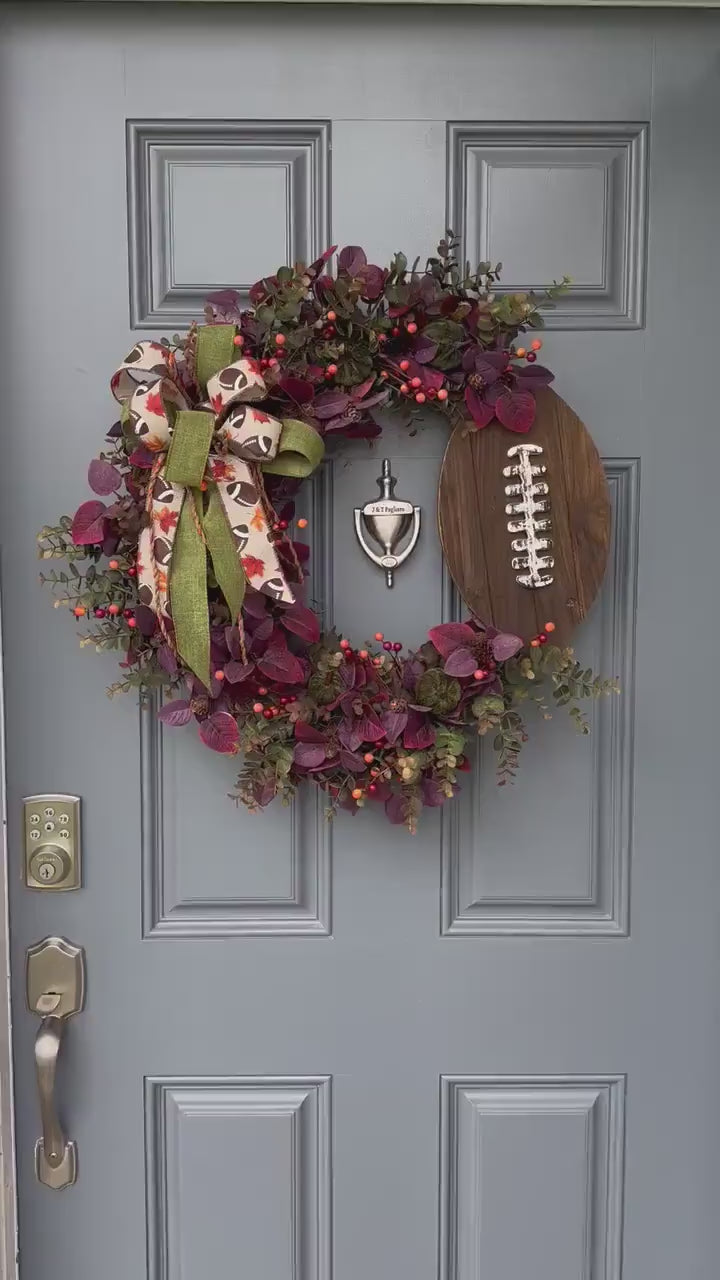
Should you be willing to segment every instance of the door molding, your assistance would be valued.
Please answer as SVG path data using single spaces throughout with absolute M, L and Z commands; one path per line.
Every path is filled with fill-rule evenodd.
M 405 5 L 409 6 L 428 5 L 502 7 L 531 7 L 621 9 L 641 10 L 646 9 L 712 9 L 720 7 L 720 0 L 259 0 L 259 3 L 322 3 L 335 5 L 350 4 Z M 223 3 L 258 3 L 258 0 L 219 0 Z M 186 3 L 217 3 L 218 0 L 181 0 Z M 167 3 L 175 0 L 140 0 L 144 3 Z M 111 2 L 116 4 L 119 0 L 95 0 L 95 3 Z M 76 3 L 78 0 L 59 0 L 66 3 Z M 138 0 L 125 0 L 136 4 Z
M 2 640 L 2 595 L 0 591 L 0 810 L 2 818 L 2 864 L 0 868 L 0 1280 L 18 1280 L 17 1259 L 18 1243 L 13 1074 L 12 1059 L 12 1020 L 10 998 L 10 975 L 8 885 L 9 864 L 7 806 L 6 765 L 4 650 Z

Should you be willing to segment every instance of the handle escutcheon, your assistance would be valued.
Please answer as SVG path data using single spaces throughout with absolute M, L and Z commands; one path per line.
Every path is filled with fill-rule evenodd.
M 59 1190 L 73 1184 L 77 1177 L 77 1145 L 66 1137 L 58 1115 L 56 1100 L 56 1083 L 58 1062 L 66 1026 L 69 1018 L 83 1009 L 85 991 L 85 958 L 83 949 L 75 946 L 64 939 L 51 937 L 27 950 L 27 1006 L 42 1019 L 35 1041 L 34 1052 L 42 1131 L 35 1148 L 36 1175 L 39 1181 L 50 1188 Z

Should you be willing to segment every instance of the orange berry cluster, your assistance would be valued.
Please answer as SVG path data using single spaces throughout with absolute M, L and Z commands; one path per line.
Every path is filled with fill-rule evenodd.
M 542 348 L 542 341 L 538 339 L 534 339 L 530 344 L 530 348 L 529 352 L 525 347 L 519 347 L 514 350 L 514 355 L 519 358 L 525 358 L 528 362 L 532 363 L 536 361 L 537 357 L 536 353 Z
M 536 648 L 541 646 L 547 643 L 549 636 L 556 628 L 556 623 L 549 621 L 544 624 L 544 630 L 530 640 L 531 647 Z

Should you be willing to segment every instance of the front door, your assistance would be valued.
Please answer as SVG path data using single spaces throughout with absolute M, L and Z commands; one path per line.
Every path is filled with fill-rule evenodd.
M 720 26 L 716 16 L 419 6 L 24 4 L 2 12 L 2 594 L 7 730 L 15 1065 L 21 1280 L 397 1280 L 708 1280 L 717 1267 L 716 1224 L 720 1189 L 716 743 L 717 533 L 716 339 Z M 455 807 L 427 812 L 414 838 L 371 809 L 327 823 L 313 793 L 251 817 L 228 800 L 237 765 L 205 750 L 191 731 L 165 730 L 129 696 L 107 700 L 115 659 L 79 650 L 73 621 L 37 586 L 36 530 L 87 497 L 83 474 L 114 417 L 108 378 L 134 341 L 185 328 L 212 289 L 247 286 L 283 262 L 311 258 L 332 242 L 362 244 L 373 261 L 431 253 L 448 225 L 460 235 L 467 258 L 503 260 L 505 288 L 574 280 L 550 321 L 544 348 L 559 391 L 589 426 L 604 458 L 614 510 L 607 581 L 576 645 L 595 668 L 622 681 L 622 695 L 599 706 L 587 740 L 561 721 L 535 727 L 515 787 L 495 787 L 490 749 L 482 751 Z M 332 455 L 299 509 L 317 546 L 309 589 L 341 631 L 359 641 L 377 631 L 417 646 L 435 622 L 463 614 L 444 574 L 433 514 L 446 429 L 429 414 L 417 436 L 389 427 L 380 450 L 355 441 Z M 55 1094 L 63 1122 L 78 1151 L 77 1184 L 60 1192 L 38 1184 L 33 1158 L 41 1127 L 32 1052 L 39 1019 L 25 1010 L 25 951 L 52 934 L 86 949 L 87 1003 L 68 1027 Z M 22 884 L 22 799 L 43 792 L 82 796 L 83 887 L 61 895 Z M 381 456 L 391 457 L 399 493 L 422 507 L 421 544 L 390 590 L 355 542 L 351 511 L 374 495 Z

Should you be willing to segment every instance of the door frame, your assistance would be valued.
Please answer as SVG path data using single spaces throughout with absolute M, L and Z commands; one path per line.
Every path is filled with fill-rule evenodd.
M 10 987 L 8 878 L 10 867 L 15 865 L 9 856 L 7 832 L 6 754 L 3 643 L 2 638 L 2 592 L 0 584 L 0 819 L 2 826 L 0 881 L 0 1280 L 18 1280 L 17 1200 L 12 1052 L 12 1022 Z M 459 5 L 494 7 L 558 7 L 584 10 L 590 8 L 667 9 L 671 10 L 720 8 L 720 0 L 390 0 L 391 3 L 410 6 L 425 5 Z M 389 0 L 259 0 L 268 3 L 387 4 Z M 214 3 L 218 0 L 180 0 L 189 4 Z M 225 3 L 256 3 L 258 0 L 221 0 Z M 170 3 L 174 0 L 141 0 L 145 4 Z M 119 0 L 89 0 L 90 3 L 117 2 Z M 5 0 L 0 0 L 0 15 L 6 6 Z M 76 3 L 76 0 L 60 0 L 61 3 Z

